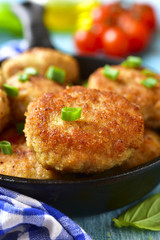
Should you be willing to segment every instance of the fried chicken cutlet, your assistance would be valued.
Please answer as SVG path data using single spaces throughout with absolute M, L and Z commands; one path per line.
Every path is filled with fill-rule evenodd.
M 33 67 L 37 69 L 41 75 L 45 76 L 47 70 L 50 66 L 54 66 L 58 67 L 62 69 L 66 72 L 65 82 L 68 83 L 76 83 L 79 78 L 79 69 L 77 61 L 71 56 L 49 48 L 37 47 L 35 47 L 25 52 L 20 54 L 13 58 L 7 60 L 2 63 L 2 73 L 5 79 L 7 79 L 14 75 L 20 71 L 24 70 L 27 67 Z
M 12 146 L 13 151 L 13 155 L 4 155 L 0 150 L 0 174 L 17 177 L 27 178 L 42 179 L 62 179 L 65 178 L 58 173 L 58 172 L 47 170 L 41 166 L 37 160 L 34 152 L 31 151 L 29 147 L 27 147 L 26 142 L 24 135 L 22 135 L 18 134 L 15 128 L 11 127 L 8 128 L 8 129 L 3 132 L 0 136 L 0 141 L 1 141 L 5 140 L 10 142 Z
M 143 140 L 143 119 L 139 111 L 139 108 L 129 102 L 129 101 L 115 93 L 89 89 L 79 86 L 75 86 L 65 90 L 58 94 L 46 93 L 34 101 L 28 106 L 28 110 L 26 115 L 25 134 L 27 138 L 27 144 L 36 154 L 37 159 L 45 168 L 57 170 L 63 172 L 68 172 L 91 173 L 104 171 L 116 165 L 120 165 L 129 158 L 130 158 L 135 149 L 139 148 Z M 82 107 L 82 114 L 81 118 L 75 121 L 65 121 L 61 119 L 61 111 L 63 107 Z
M 139 149 L 136 150 L 131 158 L 122 165 L 123 169 L 129 169 L 140 165 L 144 163 L 148 162 L 153 159 L 159 156 L 160 156 L 160 136 L 154 131 L 150 129 L 145 129 L 144 132 L 144 139 L 142 144 Z
M 137 104 L 140 108 L 142 115 L 143 115 L 145 124 L 153 128 L 159 128 L 160 126 L 160 77 L 157 73 L 153 76 L 159 81 L 157 85 L 151 88 L 148 88 L 140 83 L 142 80 L 147 78 L 147 76 L 144 76 L 143 71 L 142 69 L 129 68 L 119 65 L 116 66 L 112 66 L 112 68 L 118 70 L 119 74 L 116 80 L 114 81 L 107 77 L 103 75 L 103 68 L 100 68 L 90 75 L 88 83 L 88 87 L 90 88 L 102 90 L 113 91 L 123 96 L 129 100 L 131 102 Z
M 10 110 L 9 103 L 6 93 L 2 90 L 0 88 L 0 133 L 9 121 L 10 119 Z
M 36 98 L 40 96 L 44 93 L 51 91 L 49 92 L 57 93 L 63 90 L 64 88 L 63 86 L 57 83 L 46 78 L 39 76 L 41 75 L 34 76 L 30 75 L 28 81 L 23 82 L 19 81 L 19 74 L 24 72 L 20 72 L 20 73 L 15 75 L 11 77 L 6 80 L 6 83 L 10 86 L 16 87 L 18 90 L 18 96 L 15 97 L 9 96 L 10 103 L 12 116 L 15 122 L 22 121 L 24 121 L 25 117 L 24 115 L 27 108 L 28 104 Z

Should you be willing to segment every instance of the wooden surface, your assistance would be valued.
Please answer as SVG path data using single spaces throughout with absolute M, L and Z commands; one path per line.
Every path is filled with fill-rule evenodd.
M 117 210 L 112 211 L 97 215 L 86 217 L 72 218 L 75 222 L 79 224 L 90 236 L 94 240 L 160 240 L 160 232 L 156 232 L 145 230 L 140 230 L 132 227 L 128 228 L 119 228 L 115 227 L 113 222 L 112 219 L 113 217 L 117 217 L 125 210 L 131 206 L 135 204 L 136 203 L 133 204 Z M 160 192 L 160 183 L 154 190 L 147 195 L 144 199 L 150 195 Z

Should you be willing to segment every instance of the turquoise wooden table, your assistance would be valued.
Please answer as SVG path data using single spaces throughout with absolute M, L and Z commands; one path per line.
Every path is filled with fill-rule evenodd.
M 144 230 L 140 230 L 133 228 L 118 228 L 114 227 L 112 220 L 113 217 L 116 217 L 133 204 L 125 207 L 124 208 L 96 215 L 79 217 L 71 217 L 77 223 L 91 236 L 93 240 L 160 240 L 160 232 L 155 232 Z M 160 45 L 159 43 L 160 33 L 157 33 L 154 38 L 150 47 L 147 52 L 142 55 L 143 61 L 144 64 L 154 69 L 160 73 Z M 54 34 L 56 35 L 51 35 L 51 39 L 55 46 L 62 51 L 70 53 L 74 53 L 75 51 L 74 45 L 71 36 L 66 34 Z M 0 48 L 10 40 L 11 40 L 12 36 L 5 34 L 0 33 Z M 153 191 L 148 194 L 145 198 L 149 195 L 160 192 L 160 183 Z
M 80 217 L 72 218 L 75 222 L 79 224 L 92 238 L 94 240 L 160 240 L 160 232 L 155 232 L 147 230 L 141 230 L 133 228 L 119 228 L 115 227 L 111 218 L 119 216 L 123 211 L 135 204 L 136 203 L 134 203 L 123 208 L 97 215 L 95 215 L 87 217 Z M 143 199 L 155 193 L 156 193 L 160 192 L 160 185 L 158 185 L 155 189 L 146 196 Z
M 112 218 L 116 217 L 129 207 L 132 205 L 130 205 L 123 208 L 97 215 L 89 216 L 90 217 L 72 218 L 72 219 L 80 225 L 93 239 L 94 240 L 160 240 L 160 232 L 156 232 L 144 230 L 141 230 L 133 228 L 116 228 L 113 223 Z M 159 185 L 148 195 L 145 198 L 150 195 L 154 193 L 160 192 L 160 185 Z

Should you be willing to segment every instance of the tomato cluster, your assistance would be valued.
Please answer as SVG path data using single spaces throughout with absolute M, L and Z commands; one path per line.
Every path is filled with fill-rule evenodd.
M 93 53 L 102 48 L 106 54 L 114 56 L 124 57 L 131 53 L 136 53 L 141 51 L 145 49 L 150 41 L 152 33 L 156 28 L 156 20 L 154 11 L 152 7 L 146 4 L 134 4 L 128 8 L 123 7 L 120 2 L 116 2 L 105 5 L 100 5 L 94 8 L 91 13 L 92 20 L 93 24 L 90 30 L 77 30 L 74 35 L 75 44 L 80 52 L 87 53 Z

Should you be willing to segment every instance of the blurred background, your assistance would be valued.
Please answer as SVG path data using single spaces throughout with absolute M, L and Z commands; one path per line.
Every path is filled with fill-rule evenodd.
M 123 58 L 129 55 L 136 55 L 140 56 L 144 59 L 144 63 L 159 72 L 160 54 L 160 46 L 159 42 L 160 32 L 160 2 L 156 0 L 149 1 L 145 0 L 140 0 L 136 1 L 131 0 L 115 1 L 103 0 L 105 1 L 91 0 L 37 0 L 33 1 L 30 1 L 44 6 L 43 21 L 45 26 L 49 34 L 51 42 L 59 50 L 72 54 L 81 54 L 97 56 L 108 56 L 112 58 Z M 14 4 L 27 2 L 25 1 L 12 1 L 0 1 L 0 59 L 6 58 L 8 56 L 13 55 L 20 51 L 27 49 L 27 43 L 24 39 L 23 26 L 17 16 L 13 13 L 12 8 Z

